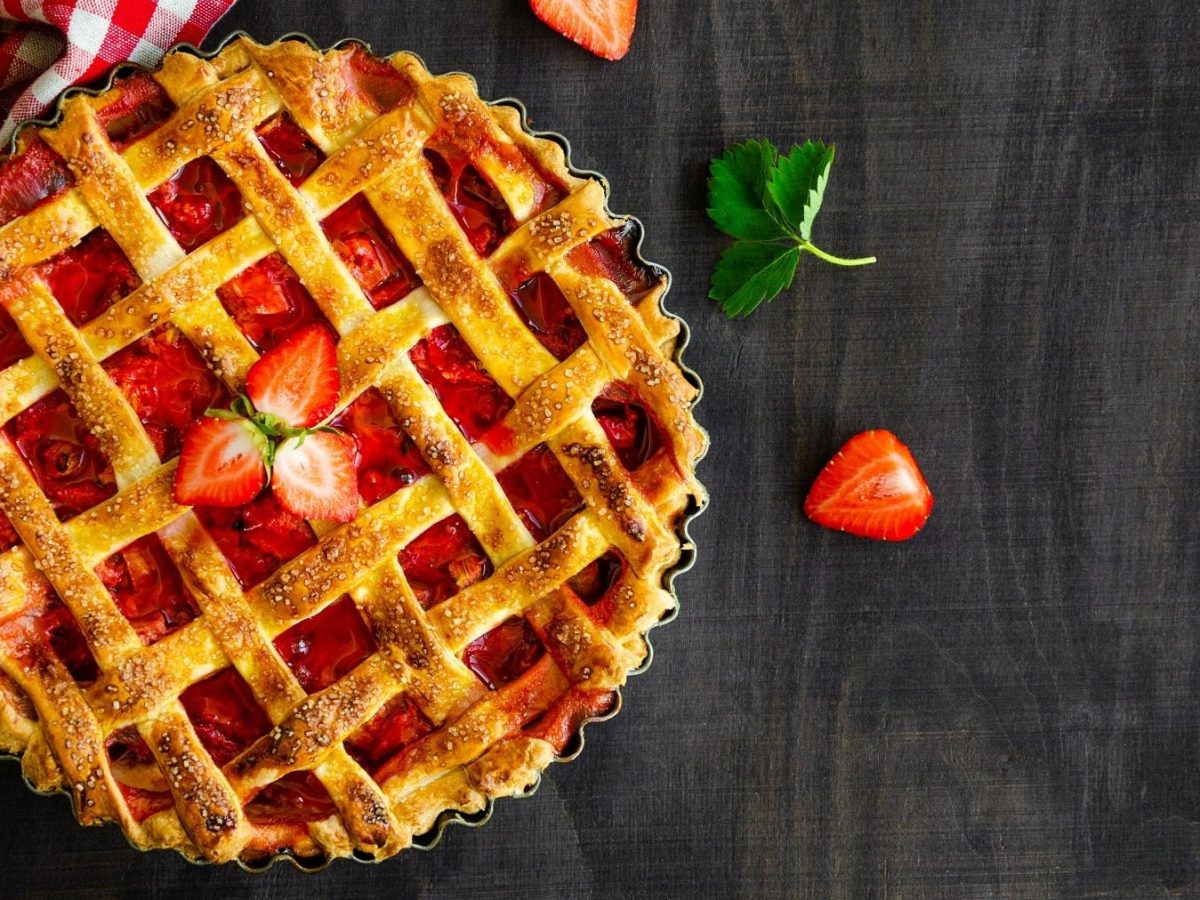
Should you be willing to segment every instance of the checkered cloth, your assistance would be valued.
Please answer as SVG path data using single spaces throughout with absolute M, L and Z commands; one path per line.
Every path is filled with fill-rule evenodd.
M 216 22 L 236 0 L 0 0 L 0 114 L 7 114 L 0 129 L 0 153 L 11 137 L 17 122 L 40 115 L 66 87 L 94 79 L 115 64 L 130 61 L 153 67 L 169 47 L 178 42 L 200 43 Z

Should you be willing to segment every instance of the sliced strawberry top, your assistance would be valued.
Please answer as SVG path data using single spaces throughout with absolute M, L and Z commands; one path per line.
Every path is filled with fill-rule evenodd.
M 637 251 L 635 244 L 637 228 L 634 222 L 629 221 L 600 234 L 570 251 L 567 256 L 568 262 L 583 274 L 606 278 L 614 283 L 631 302 L 636 302 L 646 296 L 660 281 L 662 276 L 652 268 L 636 261 Z
M 99 443 L 62 390 L 57 390 L 14 417 L 5 428 L 20 454 L 28 464 L 43 492 L 51 502 L 59 518 L 64 521 L 116 494 L 116 483 L 111 465 L 100 449 Z
M 551 276 L 544 272 L 534 275 L 509 293 L 516 308 L 541 344 L 558 360 L 565 360 L 588 339 L 585 330 L 557 284 Z
M 271 721 L 255 700 L 252 691 L 236 670 L 230 666 L 192 685 L 181 694 L 179 699 L 191 721 L 201 742 L 218 766 L 223 766 L 271 728 Z
M 325 159 L 325 155 L 316 144 L 295 122 L 287 112 L 282 112 L 259 126 L 256 133 L 268 155 L 293 186 L 299 186 L 316 170 Z
M 190 252 L 217 236 L 241 220 L 245 214 L 240 193 L 232 181 L 211 157 L 200 157 L 188 163 L 173 176 L 146 197 L 184 252 Z
M 114 146 L 118 151 L 146 135 L 169 117 L 175 106 L 163 88 L 146 72 L 120 80 L 120 92 L 118 98 L 97 112 L 97 118 Z
M 448 144 L 440 144 L 435 148 L 427 148 L 424 152 L 434 178 L 448 205 L 477 253 L 484 257 L 490 256 L 505 236 L 515 230 L 516 224 L 507 205 L 497 190 L 471 165 L 470 160 Z
M 145 644 L 150 645 L 200 615 L 196 603 L 183 583 L 180 574 L 157 536 L 149 533 L 105 560 L 96 567 L 96 573 Z
M 279 253 L 273 253 L 243 271 L 235 278 L 218 288 L 218 297 L 252 345 L 261 352 L 265 352 L 295 332 L 315 322 L 328 323 L 300 279 Z
M 400 300 L 422 284 L 421 280 L 373 209 L 362 194 L 353 197 L 322 221 L 322 228 L 340 257 L 345 263 L 358 283 L 362 286 L 375 309 L 382 309 Z
M 340 389 L 335 334 L 324 324 L 313 324 L 293 333 L 274 347 L 252 365 L 246 377 L 246 391 L 257 410 L 275 416 L 291 427 L 311 427 L 325 419 L 334 410 Z
M 422 607 L 428 610 L 469 586 L 490 576 L 493 571 L 492 563 L 462 517 L 455 514 L 433 525 L 414 540 L 399 553 L 399 561 L 408 582 Z
M 129 294 L 141 284 L 140 278 L 124 253 L 107 231 L 98 228 L 89 233 L 75 246 L 64 251 L 46 262 L 34 267 L 37 274 L 44 280 L 72 323 L 79 327 L 91 321 L 107 309 L 117 300 Z
M 33 352 L 25 340 L 14 321 L 5 308 L 0 307 L 0 369 L 4 369 L 20 360 L 31 356 Z
M 73 185 L 74 179 L 64 160 L 39 138 L 30 141 L 24 152 L 0 164 L 0 228 Z
M 531 6 L 537 17 L 556 31 L 599 57 L 614 61 L 623 58 L 628 52 L 636 22 L 637 0 L 531 0 Z
M 319 431 L 300 437 L 287 439 L 277 448 L 271 479 L 272 491 L 284 508 L 307 519 L 347 523 L 356 517 L 360 504 L 355 467 L 355 443 L 343 434 Z
M 428 336 L 417 343 L 410 352 L 410 357 L 418 371 L 433 390 L 447 413 L 465 435 L 472 441 L 481 439 L 488 428 L 500 420 L 513 405 L 513 401 L 497 384 L 452 325 L 443 325 L 433 330 Z
M 243 587 L 249 588 L 259 583 L 285 563 L 317 543 L 312 530 L 304 519 L 282 508 L 271 491 L 265 491 L 239 510 L 214 507 L 197 507 L 194 511 L 227 560 Z
M 305 690 L 310 693 L 321 691 L 355 668 L 360 663 L 376 651 L 377 646 L 370 630 L 349 595 L 343 595 L 340 599 L 310 618 L 298 623 L 275 639 L 274 644 Z
M 245 813 L 248 820 L 256 824 L 303 823 L 323 820 L 336 813 L 337 809 L 325 788 L 311 771 L 291 772 L 264 788 L 246 804 Z
M 605 388 L 593 403 L 592 410 L 622 463 L 629 472 L 635 472 L 658 452 L 666 442 L 657 419 L 647 408 L 633 389 L 621 383 L 612 383 Z
M 823 526 L 878 540 L 898 541 L 910 538 L 920 530 L 932 510 L 933 497 L 909 449 L 892 432 L 878 429 L 860 433 L 849 440 L 819 474 L 806 499 L 804 509 L 809 518 Z
M 248 422 L 206 417 L 195 423 L 186 434 L 174 482 L 174 498 L 179 504 L 228 507 L 238 507 L 252 500 L 264 486 L 267 474 L 264 459 L 265 440 Z
M 520 617 L 513 617 L 469 644 L 464 650 L 463 661 L 489 689 L 494 690 L 514 681 L 531 668 L 545 654 L 545 647 L 528 621 Z
M 371 505 L 412 483 L 430 470 L 415 444 L 395 420 L 385 400 L 378 390 L 373 388 L 366 391 L 330 423 L 354 439 L 357 453 L 357 480 L 359 493 L 366 504 Z
M 415 702 L 403 694 L 390 701 L 373 717 L 345 741 L 347 752 L 374 777 L 384 764 L 407 746 L 432 731 L 434 727 Z
M 547 445 L 541 444 L 498 474 L 497 478 L 505 493 L 533 537 L 540 542 L 554 532 L 576 511 L 582 507 L 583 501 L 575 485 Z
M 161 459 L 168 460 L 177 455 L 181 447 L 184 433 L 208 408 L 219 408 L 228 405 L 229 393 L 224 384 L 208 367 L 197 349 L 174 326 L 164 325 L 115 354 L 104 363 L 104 368 L 123 392 L 143 424 Z

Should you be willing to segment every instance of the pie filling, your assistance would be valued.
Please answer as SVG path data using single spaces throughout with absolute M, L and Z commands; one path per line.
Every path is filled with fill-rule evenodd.
M 512 399 L 505 393 L 481 364 L 453 325 L 447 324 L 437 328 L 415 345 L 409 355 L 417 370 L 434 392 L 445 411 L 470 441 L 480 440 L 491 426 L 500 421 L 513 405 Z
M 73 176 L 64 160 L 40 139 L 33 139 L 23 153 L 0 164 L 0 227 L 29 212 L 74 184 Z
M 256 132 L 267 154 L 292 185 L 298 187 L 318 168 L 325 158 L 324 153 L 294 121 L 288 113 L 282 112 L 259 126 Z
M 0 371 L 16 362 L 32 355 L 33 351 L 29 346 L 6 309 L 0 306 Z
M 333 246 L 356 280 L 365 291 L 375 309 L 382 309 L 400 300 L 422 284 L 420 279 L 366 199 L 360 193 L 348 201 L 323 220 L 322 227 Z
M 250 588 L 265 579 L 282 565 L 316 543 L 316 538 L 306 520 L 280 507 L 271 491 L 264 491 L 248 504 L 237 508 L 198 506 L 193 511 L 227 560 L 234 573 L 244 588 Z
M 219 235 L 242 219 L 245 213 L 240 193 L 232 181 L 210 156 L 192 160 L 146 197 L 179 245 L 188 253 Z
M 218 299 L 254 348 L 263 354 L 292 334 L 313 323 L 327 321 L 314 300 L 293 270 L 279 253 L 273 253 L 249 267 L 217 290 Z
M 35 270 L 55 297 L 72 323 L 78 327 L 85 325 L 109 308 L 115 301 L 129 294 L 140 285 L 140 278 L 122 250 L 104 229 L 97 228 L 84 237 L 79 243 L 36 267 Z
M 178 455 L 186 429 L 208 409 L 228 406 L 229 393 L 222 381 L 210 370 L 196 348 L 174 326 L 164 325 L 115 354 L 104 363 L 104 368 L 124 393 L 144 427 L 160 458 L 165 461 Z
M 377 777 L 382 766 L 419 738 L 434 730 L 434 725 L 422 712 L 419 706 L 406 695 L 401 694 L 390 701 L 366 723 L 346 739 L 345 744 L 348 753 L 373 777 Z
M 389 496 L 397 490 L 411 484 L 430 470 L 411 437 L 406 434 L 395 420 L 384 398 L 377 389 L 371 388 L 364 392 L 334 419 L 332 425 L 354 438 L 357 457 L 357 479 L 360 496 L 367 505 L 371 505 Z
M 422 608 L 429 609 L 470 586 L 490 576 L 495 569 L 482 547 L 460 515 L 454 514 L 433 525 L 407 545 L 399 554 L 398 559 L 407 580 Z
M 116 486 L 112 467 L 101 451 L 98 441 L 80 417 L 65 393 L 60 388 L 13 418 L 5 427 L 19 453 L 29 466 L 42 491 L 49 500 L 60 520 L 64 521 L 114 495 Z
M 0 622 L 0 636 L 14 652 L 17 662 L 24 667 L 31 669 L 41 669 L 49 658 L 56 658 L 68 671 L 74 680 L 82 686 L 90 685 L 99 675 L 99 669 L 77 621 L 52 588 L 46 585 L 41 593 L 32 597 L 28 606 L 18 613 Z
M 134 726 L 129 726 L 111 734 L 106 741 L 106 748 L 112 773 L 135 821 L 141 822 L 158 812 L 175 807 L 166 777 L 150 749 Z
M 499 473 L 497 478 L 508 498 L 535 540 L 540 542 L 554 532 L 583 506 L 583 500 L 574 483 L 563 469 L 548 446 L 542 443 L 531 450 L 523 457 Z
M 618 584 L 626 569 L 627 564 L 623 556 L 615 550 L 610 550 L 591 563 L 570 579 L 567 584 L 587 607 L 592 618 L 599 624 L 606 625 L 612 617 L 615 600 L 613 588 Z
M 437 143 L 436 148 L 426 147 L 424 153 L 434 179 L 452 212 L 478 254 L 484 257 L 490 256 L 503 239 L 516 228 L 516 223 L 507 205 L 499 193 L 470 162 L 468 158 L 449 144 Z
M 592 404 L 592 411 L 604 431 L 623 466 L 631 473 L 636 471 L 657 454 L 666 444 L 662 428 L 657 418 L 644 404 L 634 389 L 622 383 L 612 383 L 606 387 Z
M 349 594 L 344 596 L 310 618 L 298 623 L 275 639 L 275 646 L 306 692 L 315 693 L 324 689 L 348 673 L 377 650 L 377 644 Z
M 180 700 L 201 742 L 218 766 L 223 766 L 272 728 L 270 719 L 257 703 L 250 688 L 234 668 L 228 667 L 188 687 L 180 696 Z
M 123 81 L 116 99 L 97 112 L 97 117 L 114 147 L 119 151 L 145 136 L 169 117 L 176 107 L 161 86 L 148 73 L 140 73 Z
M 195 601 L 185 586 L 177 569 L 157 536 L 150 533 L 109 557 L 97 566 L 96 573 L 144 643 L 149 646 L 200 615 Z
M 512 617 L 469 644 L 463 652 L 463 661 L 489 690 L 495 690 L 514 681 L 531 668 L 546 652 L 545 647 L 530 623 L 522 617 Z
M 586 342 L 587 336 L 577 316 L 555 281 L 549 274 L 541 272 L 526 280 L 510 292 L 513 303 L 527 325 L 542 345 L 559 361 L 564 360 Z
M 631 302 L 636 302 L 646 296 L 661 280 L 661 275 L 656 270 L 637 261 L 638 255 L 635 243 L 638 228 L 634 222 L 629 221 L 604 232 L 569 252 L 566 259 L 572 266 L 584 274 L 605 278 L 613 282 Z

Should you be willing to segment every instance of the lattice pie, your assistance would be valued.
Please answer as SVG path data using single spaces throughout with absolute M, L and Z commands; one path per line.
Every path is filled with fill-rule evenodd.
M 485 105 L 466 76 L 432 77 L 412 55 L 378 59 L 356 44 L 321 53 L 294 39 L 264 47 L 239 37 L 210 59 L 175 51 L 157 72 L 127 75 L 104 93 L 66 98 L 59 125 L 26 127 L 0 170 L 0 736 L 36 788 L 69 790 L 82 824 L 117 820 L 137 847 L 170 847 L 204 861 L 391 855 L 435 827 L 446 810 L 479 814 L 494 797 L 524 792 L 549 762 L 574 748 L 580 724 L 615 710 L 619 687 L 648 654 L 644 633 L 675 605 L 663 577 L 682 557 L 682 518 L 704 501 L 693 470 L 707 440 L 689 412 L 698 391 L 672 359 L 680 324 L 659 309 L 666 276 L 636 255 L 637 224 L 609 216 L 601 182 L 572 175 L 556 142 L 528 135 L 515 108 Z M 211 410 L 235 409 L 255 361 L 316 325 L 336 340 L 336 407 L 322 425 L 351 451 L 356 500 L 344 522 L 304 519 L 268 484 L 239 506 L 178 503 L 174 488 L 181 450 Z

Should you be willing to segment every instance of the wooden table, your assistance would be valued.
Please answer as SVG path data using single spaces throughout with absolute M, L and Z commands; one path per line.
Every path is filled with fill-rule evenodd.
M 172 853 L 135 854 L 115 829 L 80 830 L 63 800 L 33 797 L 5 763 L 0 846 L 7 895 L 99 896 L 211 891 L 223 897 L 434 896 L 1158 897 L 1200 890 L 1200 728 L 1198 722 L 1200 591 L 1200 308 L 1200 26 L 1195 2 L 959 3 L 644 0 L 631 56 L 617 65 L 601 63 L 539 25 L 522 0 L 402 0 L 384 3 L 243 0 L 216 33 L 244 27 L 263 40 L 297 29 L 325 43 L 357 35 L 381 51 L 415 49 L 435 71 L 471 70 L 485 95 L 522 97 L 537 125 L 567 134 L 578 165 L 608 174 L 614 207 L 646 221 L 646 254 L 675 273 L 669 305 L 692 325 L 689 361 L 707 382 L 699 414 L 714 442 L 702 471 L 713 505 L 694 527 L 701 560 L 679 583 L 683 614 L 657 635 L 654 667 L 629 685 L 620 717 L 591 731 L 582 759 L 552 769 L 535 799 L 501 802 L 484 830 L 451 829 L 440 848 L 371 867 L 342 863 L 309 878 L 281 865 L 264 876 L 188 865 Z M 836 141 L 839 155 L 816 234 L 831 251 L 879 256 L 878 266 L 844 271 L 805 260 L 793 291 L 745 321 L 727 322 L 705 298 L 709 270 L 723 242 L 704 217 L 706 162 L 730 143 L 751 136 Z M 927 529 L 908 545 L 873 544 L 813 527 L 800 512 L 807 485 L 843 440 L 865 427 L 890 427 L 914 449 L 938 500 Z

